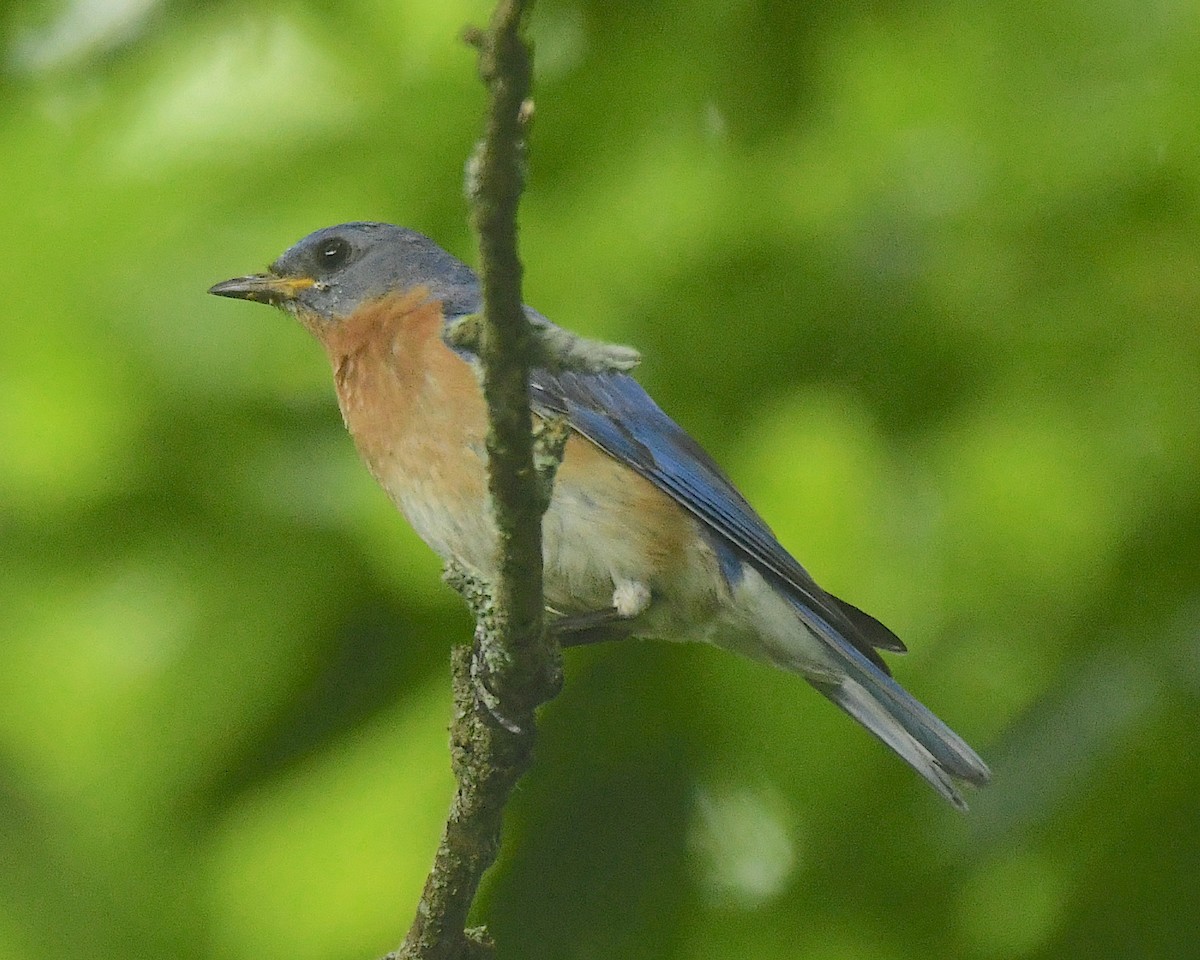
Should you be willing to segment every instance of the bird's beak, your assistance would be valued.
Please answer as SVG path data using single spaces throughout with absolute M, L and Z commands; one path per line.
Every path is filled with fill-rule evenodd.
M 251 276 L 234 278 L 216 284 L 207 291 L 212 295 L 241 299 L 278 306 L 295 300 L 300 292 L 313 286 L 316 281 L 309 277 L 282 277 L 271 274 L 260 274 Z

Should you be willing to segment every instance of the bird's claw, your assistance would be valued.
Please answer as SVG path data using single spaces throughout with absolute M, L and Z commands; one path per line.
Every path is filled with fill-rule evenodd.
M 477 634 L 473 643 L 470 664 L 470 676 L 477 711 L 488 721 L 514 735 L 519 736 L 528 731 L 524 721 L 517 721 L 506 715 L 501 706 L 501 699 L 489 685 L 489 678 L 492 672 L 485 655 L 480 638 Z

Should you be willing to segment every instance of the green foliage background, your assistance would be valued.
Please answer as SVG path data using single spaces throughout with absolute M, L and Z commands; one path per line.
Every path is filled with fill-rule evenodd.
M 636 643 L 568 654 L 568 689 L 545 713 L 538 762 L 512 804 L 503 861 L 488 879 L 484 908 L 506 958 L 1068 958 L 1196 956 L 1200 677 L 1200 336 L 1200 12 L 1183 0 L 834 3 L 538 0 L 537 120 L 522 228 L 529 302 L 563 325 L 643 349 L 642 382 L 713 452 L 820 582 L 887 621 L 913 648 L 896 673 L 991 760 L 997 781 L 963 818 L 800 681 L 710 649 Z M 406 930 L 449 797 L 447 648 L 470 630 L 435 561 L 357 464 L 317 348 L 281 314 L 204 296 L 209 283 L 258 268 L 312 228 L 361 217 L 407 223 L 473 260 L 461 196 L 462 165 L 478 133 L 483 93 L 457 31 L 488 16 L 484 0 L 190 3 L 174 0 L 13 2 L 4 10 L 0 111 L 3 326 L 0 390 L 0 960 L 70 956 L 346 960 L 383 954 Z

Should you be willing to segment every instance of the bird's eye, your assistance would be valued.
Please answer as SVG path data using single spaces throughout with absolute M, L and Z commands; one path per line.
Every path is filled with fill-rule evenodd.
M 349 257 L 351 252 L 350 244 L 344 239 L 340 237 L 333 237 L 323 242 L 319 247 L 317 253 L 317 261 L 322 271 L 332 271 L 343 265 Z

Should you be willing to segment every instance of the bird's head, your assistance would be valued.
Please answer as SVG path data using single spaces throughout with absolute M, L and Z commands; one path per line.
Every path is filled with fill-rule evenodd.
M 270 304 L 292 313 L 322 340 L 335 327 L 365 304 L 389 295 L 402 295 L 423 287 L 431 298 L 441 301 L 447 318 L 478 311 L 480 299 L 477 277 L 466 265 L 419 232 L 378 222 L 354 222 L 320 229 L 294 244 L 272 263 L 265 273 L 233 278 L 212 286 L 210 294 Z

